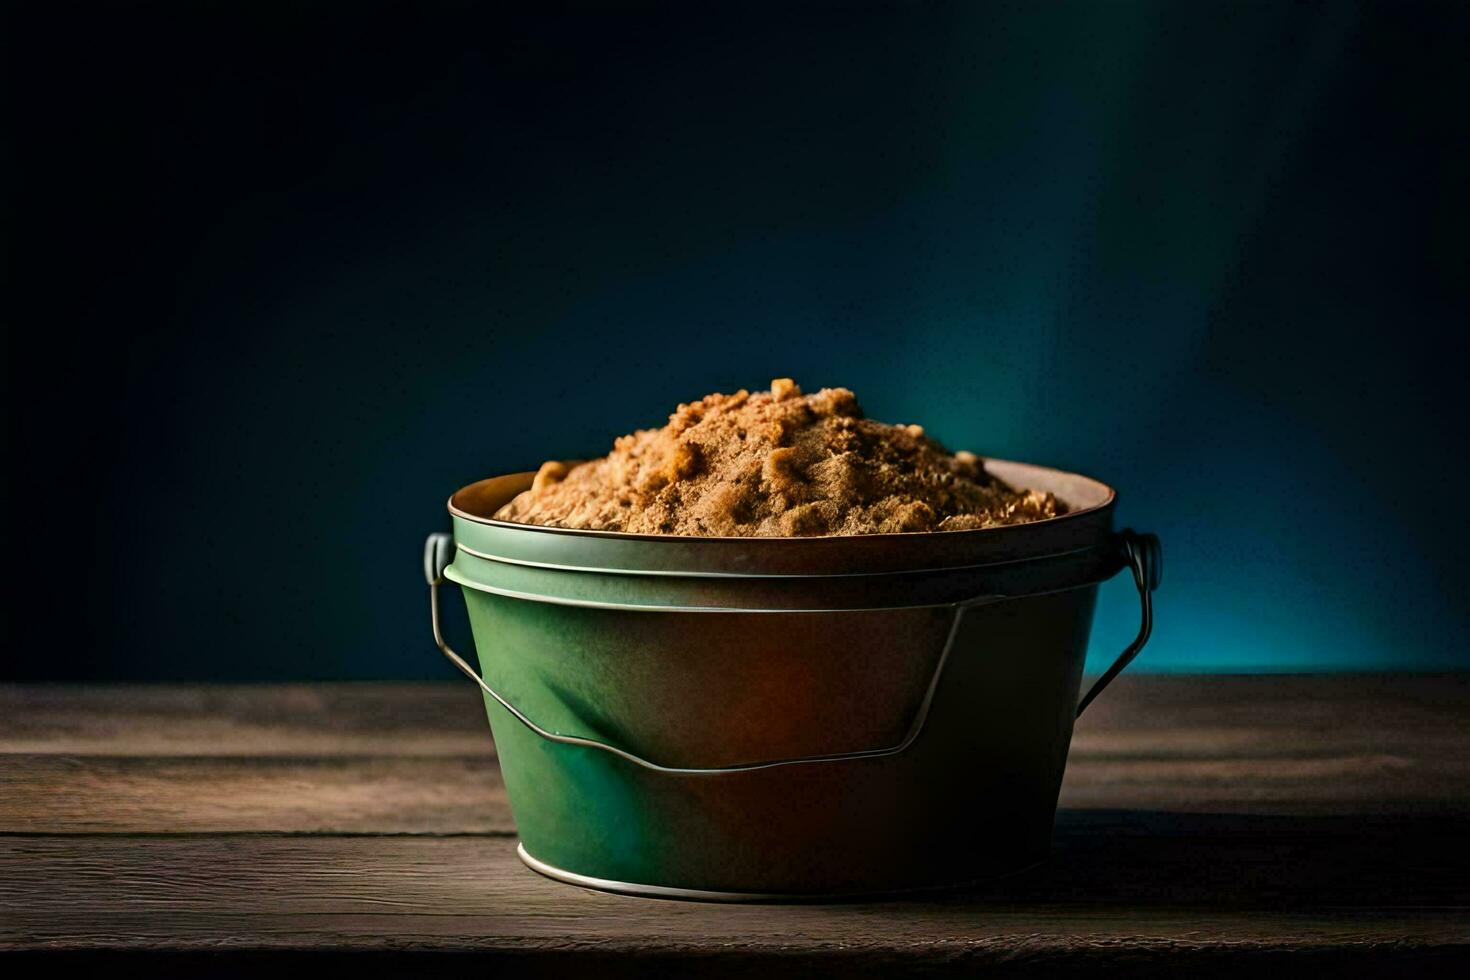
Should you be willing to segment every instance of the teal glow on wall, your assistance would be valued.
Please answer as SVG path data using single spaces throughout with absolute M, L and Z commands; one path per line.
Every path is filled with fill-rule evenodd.
M 389 4 L 296 11 L 181 9 L 171 19 L 130 12 L 78 39 L 76 68 L 54 77 L 67 125 L 35 115 L 15 225 L 30 235 L 16 282 L 34 291 L 34 328 L 12 336 L 13 364 L 68 364 L 64 386 L 44 371 L 15 372 L 12 447 L 38 476 L 13 484 L 14 548 L 38 561 L 37 585 L 17 603 L 35 614 L 10 625 L 15 649 L 38 649 L 57 621 L 75 625 L 73 660 L 26 660 L 23 677 L 450 677 L 430 645 L 417 550 L 453 488 L 489 474 L 602 451 L 619 432 L 660 423 L 678 401 L 791 375 L 806 387 L 849 385 L 874 418 L 919 423 L 951 447 L 1080 469 L 1121 489 L 1121 522 L 1160 534 L 1167 557 L 1155 636 L 1135 670 L 1439 669 L 1466 666 L 1468 525 L 1447 504 L 1462 483 L 1467 161 L 1457 92 L 1469 89 L 1462 5 L 1134 3 L 729 7 L 512 13 L 448 5 L 410 24 Z M 1104 589 L 1090 665 L 1097 670 L 1133 636 L 1137 604 L 1122 579 Z M 56 553 L 37 514 L 83 514 L 66 554 Z M 75 335 L 98 336 L 78 364 Z

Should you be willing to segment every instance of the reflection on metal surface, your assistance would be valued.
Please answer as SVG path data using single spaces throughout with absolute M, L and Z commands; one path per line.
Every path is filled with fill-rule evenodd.
M 954 616 L 935 669 L 918 710 L 904 738 L 891 747 L 778 760 L 772 760 L 709 768 L 664 766 L 606 742 L 549 731 L 534 722 L 502 695 L 495 691 L 466 661 L 450 648 L 442 634 L 440 621 L 438 592 L 443 573 L 430 581 L 431 621 L 435 643 L 455 667 L 477 683 L 479 687 L 529 730 L 548 741 L 597 749 L 610 753 L 644 768 L 664 774 L 685 775 L 706 775 L 742 772 L 786 766 L 884 757 L 902 753 L 916 740 L 922 730 L 949 655 L 965 609 L 977 605 L 1000 600 L 1005 597 L 987 596 L 952 604 Z M 712 612 L 747 612 L 743 610 L 719 609 Z
M 649 770 L 672 775 L 707 775 L 742 772 L 786 766 L 880 758 L 902 753 L 920 736 L 966 609 L 1010 598 L 1005 596 L 983 596 L 945 605 L 953 609 L 953 618 L 937 662 L 918 709 L 902 741 L 889 747 L 714 767 L 682 767 L 661 765 L 607 742 L 551 731 L 540 726 L 494 689 L 473 667 L 452 649 L 442 635 L 439 607 L 439 588 L 453 548 L 452 536 L 442 533 L 430 535 L 425 545 L 425 574 L 430 588 L 432 633 L 437 646 L 450 662 L 529 730 L 548 741 L 602 750 Z M 1151 636 L 1152 620 L 1151 592 L 1158 585 L 1162 569 L 1160 545 L 1156 536 L 1126 530 L 1118 535 L 1140 594 L 1142 621 L 1137 637 L 1094 684 L 1077 706 L 1078 716 L 1137 655 Z M 684 607 L 677 610 L 719 613 L 778 612 L 799 612 L 803 610 L 748 610 L 704 607 L 695 609 Z M 662 608 L 599 603 L 600 607 L 657 611 Z M 840 610 L 805 610 L 819 613 Z M 534 600 L 540 597 L 516 596 Z

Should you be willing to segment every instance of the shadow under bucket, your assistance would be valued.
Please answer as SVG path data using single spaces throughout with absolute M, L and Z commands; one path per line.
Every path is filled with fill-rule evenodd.
M 531 483 L 530 472 L 494 478 L 461 489 L 448 502 L 455 533 L 429 536 L 425 557 L 435 641 L 482 688 L 525 863 L 541 873 L 576 884 L 635 894 L 715 900 L 789 900 L 952 886 L 1021 870 L 1045 859 L 1075 716 L 1147 642 L 1160 564 L 1156 537 L 1112 530 L 1115 493 L 1094 479 L 1027 464 L 990 460 L 986 469 L 1009 483 L 1054 493 L 1070 511 L 1048 521 L 971 531 L 802 538 L 707 538 L 567 530 L 497 521 L 490 515 Z M 1098 583 L 1129 566 L 1144 608 L 1140 634 L 1078 706 L 1081 675 Z M 481 672 L 450 650 L 439 629 L 438 587 L 447 578 L 463 587 Z

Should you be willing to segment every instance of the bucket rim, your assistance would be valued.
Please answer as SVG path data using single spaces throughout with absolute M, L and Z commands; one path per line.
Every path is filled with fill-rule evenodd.
M 742 536 L 659 534 L 559 527 L 501 520 L 473 513 L 456 504 L 457 499 L 494 481 L 523 477 L 528 486 L 536 471 L 526 471 L 489 477 L 464 485 L 446 500 L 446 507 L 452 518 L 510 531 L 541 533 L 587 539 L 608 539 L 655 544 L 702 542 L 738 543 L 758 547 L 760 542 L 780 543 L 787 548 L 796 543 L 830 542 L 834 540 L 887 542 L 944 539 L 957 541 L 978 539 L 981 534 L 995 538 L 1002 532 L 1016 533 L 1025 529 L 1052 528 L 1108 510 L 1116 504 L 1117 492 L 1112 486 L 1085 474 L 1032 463 L 987 457 L 984 462 L 988 473 L 992 464 L 998 464 L 1002 469 L 1013 468 L 1042 472 L 1092 485 L 1103 493 L 1101 501 L 1053 517 L 1029 522 L 975 529 L 838 535 L 760 535 Z

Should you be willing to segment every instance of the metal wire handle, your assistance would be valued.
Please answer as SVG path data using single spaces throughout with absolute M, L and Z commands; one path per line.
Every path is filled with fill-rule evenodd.
M 425 576 L 430 589 L 431 621 L 435 643 L 448 660 L 525 727 L 548 741 L 597 749 L 617 756 L 643 768 L 664 774 L 687 775 L 727 774 L 794 765 L 887 757 L 901 753 L 910 747 L 922 731 L 966 609 L 1008 597 L 987 595 L 947 604 L 955 613 L 934 671 L 921 704 L 902 741 L 890 747 L 748 763 L 719 767 L 682 767 L 661 765 L 612 744 L 587 737 L 555 732 L 539 726 L 492 686 L 449 646 L 442 634 L 439 605 L 439 588 L 455 547 L 450 534 L 435 532 L 426 539 L 424 558 Z M 1078 715 L 1146 644 L 1152 627 L 1150 591 L 1157 586 L 1160 569 L 1158 538 L 1124 530 L 1120 537 L 1140 592 L 1143 606 L 1143 622 L 1138 637 L 1097 681 L 1078 705 Z
M 1122 547 L 1140 596 L 1141 610 L 1140 629 L 1135 639 L 1097 680 L 1079 702 L 1076 714 L 1080 717 L 1082 713 L 1112 680 L 1134 660 L 1150 638 L 1152 630 L 1152 592 L 1160 585 L 1162 574 L 1162 554 L 1161 543 L 1156 535 L 1126 529 L 1119 534 Z

